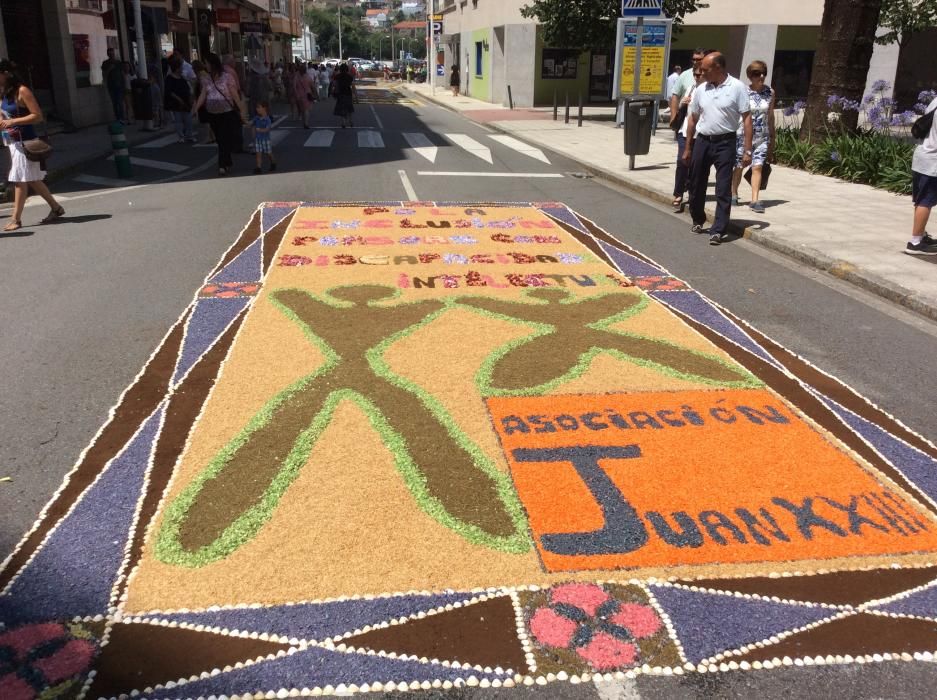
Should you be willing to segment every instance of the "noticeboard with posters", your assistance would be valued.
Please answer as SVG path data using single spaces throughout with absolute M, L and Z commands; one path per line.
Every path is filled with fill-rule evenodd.
M 664 99 L 666 95 L 667 68 L 671 43 L 672 20 L 664 18 L 642 18 L 619 18 L 616 59 L 615 98 L 640 95 L 646 97 Z

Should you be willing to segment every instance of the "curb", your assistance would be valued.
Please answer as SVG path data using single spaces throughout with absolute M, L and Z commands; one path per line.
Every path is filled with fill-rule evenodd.
M 916 292 L 857 267 L 851 263 L 831 257 L 810 247 L 790 244 L 751 226 L 741 226 L 730 221 L 729 228 L 731 233 L 807 266 L 826 273 L 932 320 L 937 322 L 937 299 L 922 297 Z M 612 183 L 660 204 L 669 205 L 673 199 L 670 195 L 638 184 L 610 171 L 579 160 L 572 156 L 553 150 L 549 146 L 526 139 L 523 135 L 487 122 L 485 126 L 503 134 L 510 135 L 538 148 L 543 148 L 558 156 L 574 162 L 582 169 L 598 178 Z M 438 106 L 457 114 L 463 113 L 429 95 L 413 92 Z M 707 215 L 712 218 L 715 211 L 707 207 Z
M 112 154 L 113 149 L 109 146 L 89 153 L 81 158 L 83 160 L 61 167 L 48 170 L 44 182 L 48 185 L 66 179 L 78 173 L 86 166 L 88 161 L 106 157 Z M 134 147 L 158 137 L 163 130 L 147 132 L 137 132 L 133 135 L 141 138 L 128 139 L 128 148 Z M 13 191 L 11 187 L 7 187 L 6 191 L 0 195 L 0 209 L 11 203 Z M 97 125 L 88 128 L 94 129 L 103 125 Z

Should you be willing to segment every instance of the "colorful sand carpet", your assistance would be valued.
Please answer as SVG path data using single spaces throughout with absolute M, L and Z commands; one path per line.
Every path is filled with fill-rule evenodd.
M 933 659 L 937 639 L 937 448 L 847 388 L 714 304 L 660 267 L 561 204 L 391 203 L 361 204 L 268 203 L 259 209 L 113 410 L 112 415 L 0 573 L 0 698 L 143 695 L 158 698 L 303 695 L 478 685 L 496 687 L 649 673 L 666 675 L 891 659 Z

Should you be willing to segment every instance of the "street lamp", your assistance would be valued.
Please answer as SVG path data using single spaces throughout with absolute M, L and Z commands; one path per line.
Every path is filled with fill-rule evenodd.
M 383 60 L 382 49 L 382 44 L 383 40 L 388 39 L 390 39 L 390 37 L 386 35 L 379 37 L 379 52 L 378 56 L 379 60 Z

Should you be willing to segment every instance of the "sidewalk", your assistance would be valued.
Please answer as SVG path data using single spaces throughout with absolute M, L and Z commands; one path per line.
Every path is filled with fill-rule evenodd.
M 901 253 L 909 236 L 912 209 L 909 197 L 780 166 L 772 172 L 770 188 L 765 191 L 766 214 L 756 215 L 744 205 L 733 208 L 733 232 L 771 249 L 937 320 L 937 257 L 913 257 Z M 399 87 L 503 132 L 576 161 L 585 170 L 668 206 L 672 202 L 676 148 L 672 133 L 665 127 L 653 136 L 649 155 L 637 157 L 635 170 L 628 171 L 628 159 L 623 152 L 623 133 L 613 125 L 611 108 L 587 108 L 583 127 L 576 127 L 576 107 L 571 108 L 570 125 L 563 123 L 563 106 L 558 120 L 552 121 L 552 108 L 512 110 L 463 96 L 453 97 L 449 91 L 438 88 L 434 97 L 430 85 L 405 83 Z M 743 203 L 751 196 L 744 180 L 740 192 Z M 715 214 L 712 202 L 705 207 L 710 218 Z M 609 120 L 595 121 L 601 111 Z M 689 218 L 684 215 L 689 230 Z
M 54 152 L 48 163 L 46 182 L 51 183 L 65 179 L 77 173 L 91 161 L 111 154 L 113 150 L 107 124 L 101 124 L 69 133 L 54 133 L 49 136 L 49 141 L 54 148 Z M 134 146 L 173 133 L 171 125 L 155 131 L 145 131 L 140 123 L 124 127 L 128 146 Z M 7 197 L 0 193 L 0 207 L 6 206 L 12 199 L 12 189 L 7 186 Z

